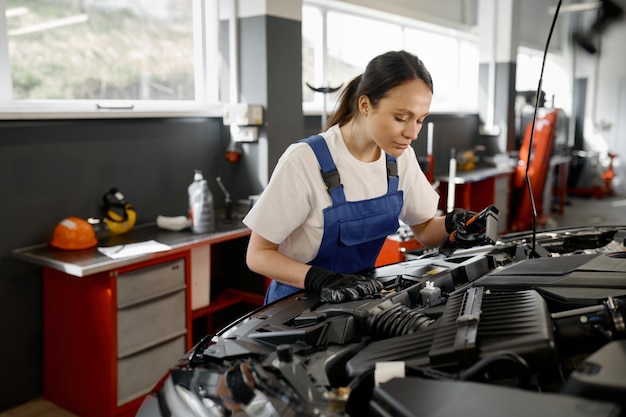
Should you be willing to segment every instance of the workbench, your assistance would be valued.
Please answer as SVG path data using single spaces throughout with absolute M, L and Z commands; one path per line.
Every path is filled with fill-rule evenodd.
M 503 167 L 480 167 L 467 171 L 458 171 L 453 179 L 455 190 L 455 202 L 454 206 L 478 212 L 492 204 L 499 209 L 498 235 L 509 231 L 510 219 L 511 181 L 515 168 L 508 166 Z M 450 176 L 436 176 L 435 179 L 440 182 L 439 191 L 440 196 L 439 209 L 446 213 L 448 189 L 450 181 Z
M 101 254 L 96 248 L 74 251 L 57 250 L 45 244 L 13 250 L 13 255 L 22 260 L 42 266 L 42 284 L 44 324 L 44 397 L 81 417 L 133 416 L 144 397 L 154 385 L 199 339 L 210 331 L 213 315 L 227 308 L 244 304 L 251 310 L 262 304 L 266 284 L 263 278 L 249 271 L 245 265 L 245 254 L 250 231 L 239 219 L 230 224 L 218 223 L 215 233 L 193 234 L 188 230 L 176 232 L 160 229 L 155 224 L 136 227 L 127 234 L 99 237 L 99 246 L 114 246 L 152 240 L 170 246 L 169 250 L 113 260 Z M 194 336 L 198 322 L 202 325 Z

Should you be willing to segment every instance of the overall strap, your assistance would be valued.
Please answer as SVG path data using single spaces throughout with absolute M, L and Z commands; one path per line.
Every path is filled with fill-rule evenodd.
M 388 189 L 387 194 L 397 193 L 398 189 L 399 180 L 398 171 L 396 157 L 386 154 L 387 175 L 388 179 Z
M 321 168 L 322 177 L 334 204 L 345 203 L 346 201 L 339 175 L 325 140 L 321 135 L 314 135 L 307 138 L 297 141 L 306 143 L 312 148 L 317 158 Z M 392 194 L 398 192 L 398 187 L 399 179 L 396 158 L 386 153 L 386 160 L 388 183 L 388 187 L 387 194 Z
M 347 202 L 345 196 L 339 175 L 325 140 L 321 135 L 314 135 L 299 141 L 306 143 L 313 149 L 321 168 L 321 173 L 334 205 L 336 205 Z

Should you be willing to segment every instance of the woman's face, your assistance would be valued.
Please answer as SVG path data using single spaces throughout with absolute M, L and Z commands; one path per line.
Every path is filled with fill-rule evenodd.
M 398 157 L 405 151 L 416 138 L 429 111 L 432 99 L 432 93 L 422 80 L 415 79 L 399 85 L 388 91 L 386 96 L 380 100 L 377 106 L 373 107 L 367 96 L 360 96 L 359 101 L 359 108 L 364 118 L 366 129 L 370 137 L 379 147 L 392 156 Z

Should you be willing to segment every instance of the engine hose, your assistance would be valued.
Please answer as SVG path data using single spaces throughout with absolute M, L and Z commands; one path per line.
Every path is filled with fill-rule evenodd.
M 410 334 L 428 327 L 434 320 L 400 303 L 396 303 L 386 307 L 381 310 L 380 308 L 375 311 L 370 311 L 363 322 L 366 332 L 375 339 L 382 339 Z
M 516 353 L 508 351 L 497 351 L 483 358 L 473 365 L 465 370 L 460 372 L 459 375 L 459 380 L 469 380 L 481 372 L 482 372 L 491 364 L 498 361 L 505 361 L 516 365 L 519 371 L 518 378 L 518 385 L 521 387 L 526 387 L 530 386 L 531 380 L 531 374 L 529 366 L 525 359 Z

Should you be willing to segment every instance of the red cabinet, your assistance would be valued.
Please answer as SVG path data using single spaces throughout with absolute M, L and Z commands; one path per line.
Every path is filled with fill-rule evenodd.
M 52 268 L 44 267 L 43 275 L 44 347 L 44 397 L 79 416 L 89 417 L 134 415 L 144 396 L 167 370 L 174 363 L 191 347 L 191 317 L 187 310 L 189 295 L 188 251 L 85 277 L 76 277 Z
M 180 232 L 165 232 L 154 227 L 136 228 L 124 237 L 130 240 L 140 241 L 153 239 L 170 246 L 171 250 L 129 258 L 109 259 L 94 249 L 79 251 L 61 251 L 42 245 L 13 250 L 15 257 L 43 266 L 42 278 L 44 342 L 44 398 L 82 417 L 133 416 L 145 396 L 166 372 L 174 364 L 204 335 L 221 327 L 214 316 L 229 322 L 263 303 L 265 280 L 245 267 L 245 253 L 250 233 L 243 225 L 234 224 L 232 229 L 201 235 Z

